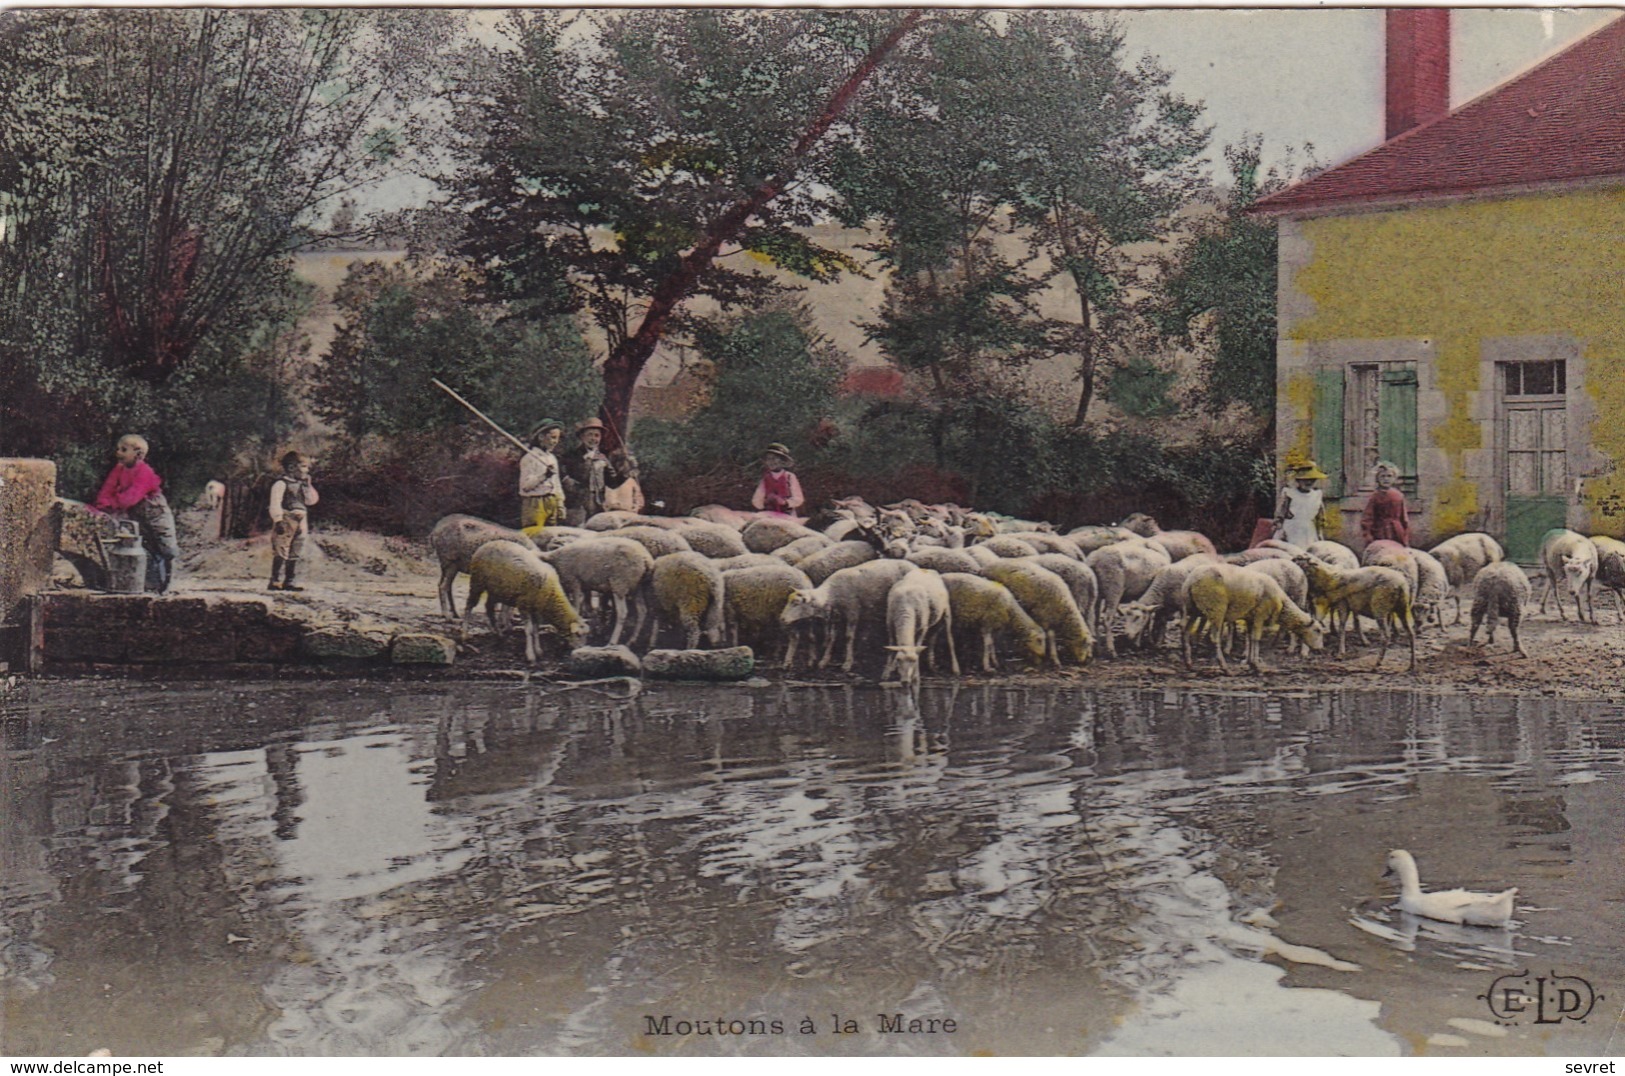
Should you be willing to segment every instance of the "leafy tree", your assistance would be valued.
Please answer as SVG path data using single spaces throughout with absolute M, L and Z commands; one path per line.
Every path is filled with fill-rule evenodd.
M 977 395 L 988 388 L 989 370 L 998 365 L 1017 366 L 1036 356 L 1043 339 L 1032 303 L 1042 284 L 1007 254 L 1013 222 L 1008 208 L 1016 195 L 1010 165 L 1021 150 L 1011 139 L 1003 83 L 1004 39 L 979 18 L 942 23 L 922 38 L 917 49 L 880 76 L 884 90 L 859 116 L 864 152 L 851 152 L 836 176 L 847 224 L 878 222 L 883 235 L 868 247 L 891 272 L 879 320 L 864 326 L 898 367 L 928 373 L 940 401 Z
M 469 300 L 463 278 L 449 271 L 420 271 L 415 264 L 354 263 L 333 297 L 342 319 L 330 348 L 313 375 L 315 410 L 351 438 L 416 433 L 469 422 L 471 417 L 459 404 L 431 387 L 435 377 L 455 388 L 499 424 L 519 436 L 544 414 L 568 418 L 587 414 L 598 405 L 591 360 L 583 340 L 565 318 L 541 324 L 513 321 L 497 325 L 481 315 Z
M 412 102 L 434 69 L 432 58 L 458 21 L 451 13 L 272 9 L 146 9 L 138 11 L 52 10 L 8 13 L 0 27 L 0 78 L 21 104 L 0 114 L 0 213 L 6 229 L 0 244 L 0 395 L 7 399 L 7 450 L 52 453 L 69 437 L 105 437 L 109 428 L 184 421 L 202 394 L 235 404 L 245 360 L 291 325 L 305 296 L 292 277 L 292 252 L 314 238 L 331 201 L 394 170 L 419 133 Z M 208 438 L 219 445 L 232 439 L 237 412 L 217 405 Z M 34 422 L 12 400 L 39 412 L 75 415 L 66 426 Z
M 836 409 L 836 388 L 847 366 L 844 357 L 813 328 L 807 309 L 781 299 L 761 310 L 699 321 L 695 330 L 698 369 L 705 384 L 704 404 L 679 423 L 646 418 L 639 423 L 640 458 L 649 471 L 688 474 L 744 473 L 769 442 L 785 442 L 803 458 L 797 443 L 805 443 Z
M 586 310 L 606 339 L 603 415 L 616 431 L 624 428 L 633 384 L 665 333 L 693 327 L 683 304 L 700 295 L 727 306 L 757 303 L 779 290 L 770 278 L 748 267 L 752 257 L 815 280 L 855 267 L 849 259 L 811 241 L 801 229 L 827 213 L 832 194 L 821 182 L 833 145 L 850 135 L 836 123 L 865 82 L 920 19 L 923 13 L 707 10 L 617 10 L 584 15 L 529 11 L 510 17 L 511 51 L 476 54 L 457 100 L 460 128 L 477 132 L 465 165 L 445 182 L 467 226 L 458 250 L 486 272 L 490 296 L 533 318 Z M 593 19 L 592 33 L 566 32 L 576 18 Z
M 1223 150 L 1233 180 L 1211 215 L 1199 219 L 1188 239 L 1168 258 L 1158 320 L 1164 332 L 1188 346 L 1201 346 L 1208 357 L 1207 404 L 1214 412 L 1236 402 L 1273 422 L 1275 402 L 1277 259 L 1277 232 L 1274 222 L 1249 214 L 1249 207 L 1260 198 L 1289 184 L 1297 169 L 1290 153 L 1282 166 L 1261 170 L 1262 137 L 1251 135 Z M 1314 169 L 1313 150 L 1309 148 L 1308 170 Z
M 1079 398 L 1072 425 L 1083 425 L 1094 395 L 1098 368 L 1114 351 L 1135 340 L 1142 297 L 1155 286 L 1150 272 L 1156 265 L 1145 246 L 1168 240 L 1174 216 L 1200 188 L 1202 158 L 1210 130 L 1200 125 L 1202 107 L 1168 91 L 1169 74 L 1148 57 L 1128 64 L 1121 29 L 1111 18 L 1063 11 L 1032 10 L 1012 13 L 1006 33 L 1008 77 L 1004 80 L 1012 138 L 1021 150 L 1010 163 L 1020 195 L 1014 206 L 1032 255 L 1050 265 L 1049 274 L 1069 279 L 1077 295 L 1078 317 L 1051 320 L 1047 326 L 1053 350 L 1078 355 Z
M 847 170 L 852 221 L 865 212 L 880 220 L 887 238 L 875 248 L 894 273 L 881 323 L 870 330 L 899 365 L 930 370 L 940 392 L 956 377 L 972 393 L 993 364 L 1015 368 L 1040 355 L 1075 354 L 1081 387 L 1073 424 L 1082 424 L 1095 393 L 1098 370 L 1116 354 L 1132 354 L 1142 342 L 1141 309 L 1154 284 L 1149 250 L 1169 236 L 1173 216 L 1196 190 L 1207 130 L 1199 125 L 1200 108 L 1167 91 L 1168 74 L 1148 59 L 1128 65 L 1121 32 L 1110 18 L 1059 11 L 1014 11 L 936 26 L 923 49 L 885 73 L 888 94 L 862 116 L 869 159 Z M 1037 300 L 1059 280 L 1077 296 L 1079 314 L 1072 319 L 1045 313 Z

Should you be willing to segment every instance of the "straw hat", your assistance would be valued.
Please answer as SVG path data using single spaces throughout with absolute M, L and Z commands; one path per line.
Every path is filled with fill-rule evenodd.
M 781 443 L 775 442 L 768 445 L 763 452 L 763 456 L 778 455 L 784 458 L 787 464 L 793 465 L 794 461 L 793 457 L 787 447 Z
M 535 442 L 550 429 L 558 429 L 562 431 L 563 423 L 553 419 L 544 419 L 533 427 L 527 436 L 527 442 Z
M 588 430 L 595 429 L 603 432 L 606 428 L 605 424 L 598 417 L 592 417 L 578 424 L 575 431 L 576 435 L 579 436 Z
M 1319 469 L 1314 461 L 1310 461 L 1292 469 L 1292 475 L 1293 479 L 1325 480 L 1329 477 Z

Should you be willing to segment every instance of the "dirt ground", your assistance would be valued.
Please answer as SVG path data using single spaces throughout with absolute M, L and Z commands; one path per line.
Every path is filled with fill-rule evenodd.
M 1026 674 L 1020 679 L 1125 687 L 1220 687 L 1231 690 L 1407 687 L 1481 694 L 1530 694 L 1614 698 L 1625 695 L 1625 619 L 1612 593 L 1597 595 L 1597 625 L 1559 618 L 1553 609 L 1539 614 L 1537 600 L 1526 613 L 1522 628 L 1526 658 L 1513 653 L 1504 623 L 1491 646 L 1467 644 L 1469 608 L 1463 607 L 1461 624 L 1454 624 L 1454 603 L 1444 605 L 1445 627 L 1424 629 L 1417 641 L 1417 670 L 1410 672 L 1403 642 L 1389 651 L 1379 668 L 1376 632 L 1363 648 L 1351 634 L 1346 658 L 1337 658 L 1334 636 L 1323 653 L 1295 658 L 1266 644 L 1263 676 L 1234 661 L 1227 676 L 1201 646 L 1194 669 L 1186 670 L 1176 647 L 1141 653 L 1121 647 L 1117 660 L 1098 655 L 1088 666 L 1054 673 Z M 469 635 L 440 615 L 436 595 L 438 567 L 425 542 L 319 527 L 311 536 L 297 579 L 307 590 L 288 594 L 266 592 L 270 560 L 268 537 L 237 541 L 208 541 L 197 536 L 207 525 L 206 513 L 186 513 L 180 522 L 187 541 L 175 588 L 185 594 L 254 594 L 347 620 L 366 615 L 460 639 L 458 668 L 473 674 L 524 668 L 522 633 L 517 627 L 501 639 L 489 633 L 482 612 Z M 797 669 L 786 676 L 798 681 L 848 680 L 839 670 Z M 979 649 L 960 657 L 970 683 L 986 677 L 969 673 Z M 454 586 L 459 611 L 465 606 L 467 576 Z M 776 679 L 782 671 L 765 662 L 761 674 Z

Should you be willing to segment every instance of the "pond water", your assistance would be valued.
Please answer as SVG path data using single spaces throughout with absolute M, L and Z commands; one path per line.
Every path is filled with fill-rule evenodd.
M 0 788 L 0 1052 L 13 1055 L 364 1054 L 1592 1054 L 1609 1049 L 1625 998 L 1625 709 L 1616 703 L 1370 692 L 1260 695 L 1009 686 L 927 687 L 920 698 L 871 687 L 651 687 L 629 700 L 610 688 L 550 692 L 520 685 L 165 685 L 30 683 L 1 697 Z M 1394 847 L 1414 852 L 1426 887 L 1521 888 L 1510 929 L 1451 927 L 1401 916 L 1381 869 Z M 1601 995 L 1582 1021 L 1573 998 Z

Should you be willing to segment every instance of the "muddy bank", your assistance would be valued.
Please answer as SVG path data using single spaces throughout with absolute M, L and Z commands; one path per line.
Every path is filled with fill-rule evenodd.
M 1334 641 L 1324 653 L 1301 659 L 1266 647 L 1263 661 L 1270 672 L 1259 676 L 1233 661 L 1231 675 L 1224 674 L 1209 655 L 1187 671 L 1175 646 L 1142 652 L 1121 648 L 1117 659 L 1098 656 L 1088 666 L 1060 671 L 990 676 L 969 671 L 979 650 L 972 645 L 962 657 L 963 682 L 1075 683 L 1104 686 L 1160 688 L 1193 687 L 1242 691 L 1385 688 L 1400 687 L 1485 694 L 1531 694 L 1610 698 L 1625 693 L 1625 625 L 1611 595 L 1598 600 L 1598 624 L 1580 623 L 1531 607 L 1523 623 L 1526 658 L 1512 652 L 1504 624 L 1492 645 L 1467 645 L 1467 609 L 1460 625 L 1452 624 L 1453 606 L 1445 604 L 1446 627 L 1426 629 L 1417 640 L 1418 668 L 1411 673 L 1404 646 L 1391 648 L 1379 668 L 1375 631 L 1364 648 L 1351 636 L 1346 658 L 1337 658 Z M 490 633 L 482 612 L 470 632 L 440 615 L 436 593 L 438 568 L 425 543 L 340 529 L 317 529 L 298 573 L 303 592 L 267 592 L 270 557 L 268 538 L 208 542 L 195 536 L 187 543 L 175 587 L 181 597 L 258 597 L 311 620 L 344 623 L 364 619 L 387 622 L 401 630 L 447 635 L 457 640 L 456 665 L 422 675 L 504 679 L 556 675 L 565 653 L 556 643 L 542 667 L 526 669 L 522 633 L 516 626 L 502 637 Z M 877 661 L 854 670 L 781 669 L 770 654 L 758 656 L 760 676 L 800 682 L 872 682 L 881 672 Z M 459 610 L 466 602 L 467 578 L 460 576 L 454 588 Z

